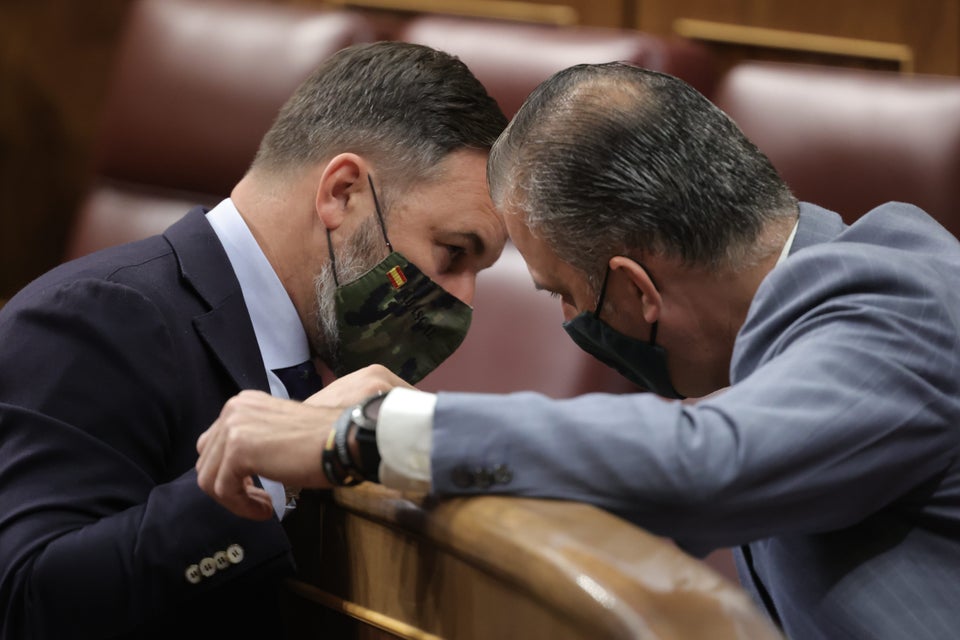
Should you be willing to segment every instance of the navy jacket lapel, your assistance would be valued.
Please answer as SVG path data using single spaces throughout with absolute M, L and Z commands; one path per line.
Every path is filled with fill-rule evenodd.
M 209 311 L 194 318 L 195 329 L 240 389 L 257 389 L 269 392 L 269 385 L 249 314 L 238 282 L 224 250 L 212 228 L 206 220 L 204 209 L 199 207 L 192 210 L 182 219 L 170 227 L 164 234 L 177 256 L 182 277 L 208 305 Z

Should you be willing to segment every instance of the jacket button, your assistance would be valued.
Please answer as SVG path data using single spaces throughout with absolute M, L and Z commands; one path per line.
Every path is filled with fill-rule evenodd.
M 229 562 L 233 564 L 238 564 L 244 560 L 244 549 L 238 544 L 231 544 L 226 550 L 226 555 Z
M 216 573 L 216 564 L 213 558 L 205 557 L 200 561 L 199 566 L 201 574 L 205 577 L 209 577 Z
M 486 468 L 478 468 L 475 473 L 475 481 L 477 486 L 484 489 L 488 488 L 494 483 L 494 475 Z
M 192 584 L 198 584 L 202 579 L 202 578 L 199 566 L 196 564 L 192 564 L 187 567 L 185 572 L 185 576 L 188 582 Z
M 509 484 L 512 479 L 512 472 L 508 466 L 504 465 L 496 465 L 493 470 L 493 478 L 495 483 L 500 484 Z
M 474 483 L 474 478 L 472 473 L 464 466 L 458 466 L 453 469 L 451 473 L 451 480 L 456 487 L 463 489 L 470 488 Z
M 220 551 L 212 556 L 218 570 L 223 570 L 230 566 L 230 563 L 227 557 L 227 555 L 224 551 Z

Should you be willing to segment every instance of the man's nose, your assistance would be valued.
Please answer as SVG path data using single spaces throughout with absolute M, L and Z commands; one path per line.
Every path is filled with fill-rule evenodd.
M 442 281 L 438 282 L 444 289 L 466 304 L 471 306 L 475 294 L 476 286 L 476 274 L 469 272 L 462 272 L 457 274 L 445 276 Z

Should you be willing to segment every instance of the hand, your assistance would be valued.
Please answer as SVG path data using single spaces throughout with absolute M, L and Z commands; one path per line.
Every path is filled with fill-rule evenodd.
M 277 398 L 258 391 L 243 391 L 226 403 L 218 418 L 197 441 L 199 458 L 196 464 L 199 486 L 234 514 L 256 520 L 266 520 L 273 516 L 273 506 L 267 492 L 255 485 L 252 476 L 256 474 L 281 482 L 288 486 L 317 488 L 329 486 L 322 469 L 322 452 L 330 429 L 344 407 L 319 406 Z
M 396 387 L 403 387 L 413 389 L 414 387 L 382 365 L 371 365 L 337 379 L 306 400 L 305 403 L 317 406 L 342 408 L 356 404 L 367 398 L 380 392 L 386 392 Z

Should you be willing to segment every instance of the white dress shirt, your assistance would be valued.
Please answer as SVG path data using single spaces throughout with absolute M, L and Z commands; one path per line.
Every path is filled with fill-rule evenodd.
M 276 397 L 289 398 L 286 388 L 273 370 L 301 364 L 310 358 L 308 339 L 299 316 L 285 288 L 232 201 L 228 197 L 207 213 L 207 219 L 222 244 L 237 278 L 254 330 L 272 395 Z M 283 484 L 260 476 L 262 486 L 269 493 L 278 517 L 282 519 L 287 501 Z
M 389 392 L 380 409 L 377 430 L 377 441 L 381 456 L 380 479 L 383 484 L 398 489 L 428 491 L 430 487 L 433 420 L 437 398 L 435 394 L 413 390 L 398 388 Z M 776 265 L 780 265 L 788 256 L 797 231 L 798 222 L 796 222 L 782 249 Z

